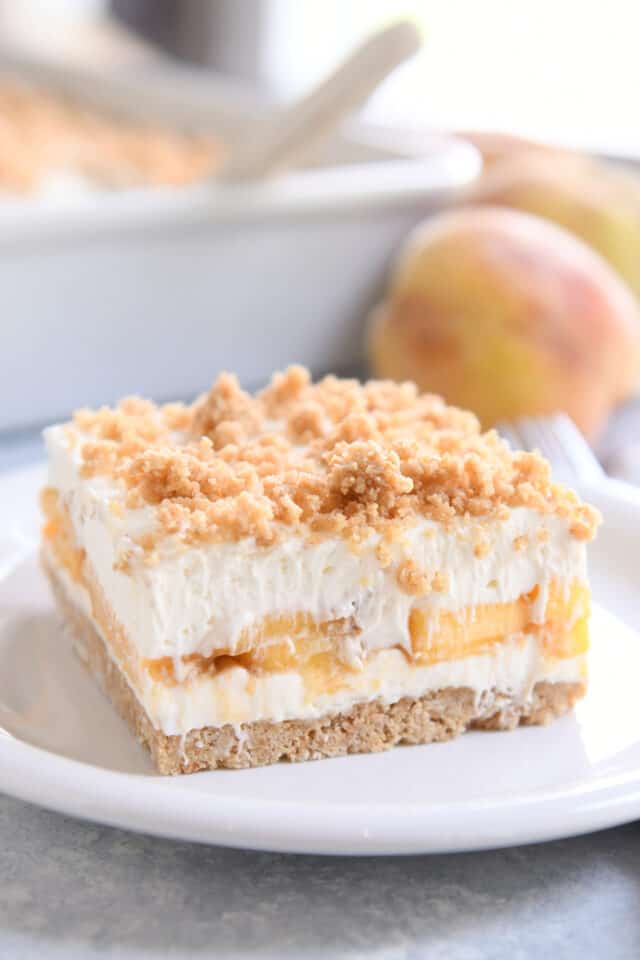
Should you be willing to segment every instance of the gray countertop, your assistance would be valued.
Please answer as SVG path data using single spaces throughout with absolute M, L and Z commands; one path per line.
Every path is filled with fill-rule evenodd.
M 523 960 L 527 958 L 635 960 L 640 956 L 640 825 L 636 824 L 576 839 L 485 853 L 398 858 L 327 858 L 244 852 L 155 839 L 79 822 L 6 798 L 0 798 L 0 841 L 2 872 L 0 903 L 0 957 L 14 960 L 111 956 L 125 958 L 214 956 L 218 958 L 363 958 L 451 960 Z
M 393 858 L 329 858 L 275 855 L 211 848 L 135 835 L 110 828 L 84 824 L 0 795 L 0 960 L 109 957 L 128 958 L 214 956 L 218 958 L 350 958 L 454 960 L 523 960 L 527 958 L 637 960 L 640 956 L 640 823 L 571 840 L 493 852 L 448 856 Z M 38 457 L 38 443 L 18 438 L 0 448 L 0 467 L 18 465 Z

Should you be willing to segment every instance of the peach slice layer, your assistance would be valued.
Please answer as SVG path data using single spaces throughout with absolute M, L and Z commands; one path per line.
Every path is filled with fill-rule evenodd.
M 302 611 L 288 616 L 270 616 L 242 634 L 234 656 L 221 649 L 204 658 L 200 653 L 182 656 L 178 677 L 174 658 L 139 659 L 128 637 L 115 621 L 88 567 L 84 551 L 76 546 L 69 513 L 60 505 L 55 491 L 48 489 L 41 496 L 45 522 L 43 533 L 57 562 L 66 569 L 72 578 L 86 588 L 92 600 L 93 616 L 121 661 L 129 678 L 135 684 L 141 673 L 167 685 L 187 682 L 206 673 L 215 673 L 240 665 L 252 675 L 293 671 L 303 674 L 307 690 L 330 694 L 340 688 L 357 669 L 341 656 L 341 640 L 360 631 L 352 618 L 316 622 L 311 613 Z M 542 624 L 533 620 L 533 606 L 538 597 L 538 587 L 510 603 L 482 604 L 465 610 L 462 616 L 415 607 L 409 615 L 410 651 L 403 651 L 411 664 L 423 666 L 485 654 L 516 635 L 524 642 L 528 634 L 536 637 L 546 658 L 573 658 L 587 652 L 588 642 L 589 589 L 578 582 L 569 588 L 551 583 Z

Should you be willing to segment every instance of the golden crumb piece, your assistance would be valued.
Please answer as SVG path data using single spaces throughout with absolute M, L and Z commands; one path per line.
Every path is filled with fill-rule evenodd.
M 594 529 L 601 523 L 602 517 L 598 510 L 587 504 L 582 504 L 577 508 L 577 512 L 571 521 L 569 529 L 572 536 L 579 540 L 588 541 L 592 539 L 594 534 Z
M 480 533 L 475 539 L 473 546 L 473 552 L 475 557 L 479 559 L 489 554 L 491 550 L 491 541 Z
M 442 571 L 438 571 L 433 576 L 431 582 L 431 588 L 433 592 L 444 593 L 449 589 L 449 581 L 448 574 Z
M 205 436 L 210 438 L 217 449 L 232 444 L 241 444 L 258 432 L 262 418 L 257 405 L 252 397 L 241 389 L 236 376 L 222 372 L 208 393 L 196 402 L 193 415 L 191 432 L 195 438 Z
M 413 482 L 410 477 L 403 475 L 399 458 L 395 451 L 386 449 L 375 441 L 356 441 L 352 443 L 339 443 L 326 457 L 327 479 L 329 490 L 347 502 L 351 500 L 364 504 L 369 503 L 376 504 L 380 511 L 388 514 L 392 512 L 401 496 L 410 493 L 413 488 Z
M 385 569 L 391 565 L 393 558 L 393 552 L 388 541 L 384 540 L 381 540 L 376 547 L 376 557 L 381 568 Z
M 303 366 L 293 365 L 283 372 L 279 372 L 273 375 L 270 385 L 258 396 L 258 401 L 268 417 L 277 417 L 295 401 L 301 398 L 305 392 L 310 382 L 310 374 Z
M 170 430 L 177 431 L 187 432 L 191 430 L 192 426 L 193 415 L 191 407 L 181 403 L 172 403 L 164 405 L 161 409 L 162 416 L 166 425 Z
M 309 401 L 295 406 L 287 420 L 288 433 L 293 443 L 298 444 L 308 443 L 315 439 L 322 437 L 329 431 L 329 421 L 321 404 L 314 401 Z
M 422 570 L 419 567 L 413 559 L 409 558 L 404 561 L 398 568 L 396 579 L 399 586 L 403 591 L 413 596 L 423 596 L 430 592 L 432 578 Z

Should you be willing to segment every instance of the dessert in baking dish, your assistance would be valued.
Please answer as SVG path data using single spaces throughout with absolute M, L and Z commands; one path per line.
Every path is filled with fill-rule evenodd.
M 62 613 L 73 629 L 78 652 L 164 774 L 310 759 L 444 740 L 473 727 L 508 729 L 520 723 L 544 723 L 567 711 L 585 693 L 589 603 L 584 547 L 596 529 L 597 514 L 573 493 L 551 481 L 548 465 L 539 455 L 510 451 L 494 432 L 481 433 L 475 417 L 405 383 L 351 381 L 328 377 L 313 385 L 304 369 L 292 366 L 255 397 L 243 392 L 234 377 L 225 374 L 191 406 L 165 406 L 129 397 L 116 408 L 77 412 L 72 421 L 46 430 L 50 483 L 44 492 L 43 559 Z
M 192 136 L 120 119 L 83 106 L 54 93 L 2 79 L 0 83 L 0 192 L 21 195 L 57 196 L 108 188 L 144 186 L 180 186 L 201 180 L 217 171 L 222 159 L 222 145 L 212 137 Z

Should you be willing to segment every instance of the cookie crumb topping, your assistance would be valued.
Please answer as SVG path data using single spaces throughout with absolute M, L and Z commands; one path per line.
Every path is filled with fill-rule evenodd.
M 197 181 L 213 174 L 221 166 L 222 144 L 212 137 L 171 131 L 110 115 L 104 111 L 83 106 L 65 96 L 5 78 L 0 85 L 0 134 L 2 145 L 2 160 L 0 164 L 0 186 L 13 192 L 27 193 L 37 188 L 40 181 L 50 173 L 74 171 L 107 186 L 158 185 L 179 186 Z
M 135 397 L 123 400 L 116 409 L 80 410 L 73 419 L 83 475 L 111 477 L 124 487 L 128 507 L 152 506 L 156 512 L 159 538 L 171 534 L 188 544 L 253 537 L 264 546 L 296 531 L 313 538 L 339 535 L 357 544 L 376 532 L 382 534 L 381 562 L 391 562 L 388 545 L 420 516 L 449 526 L 456 518 L 505 519 L 513 507 L 527 507 L 566 518 L 571 535 L 582 541 L 592 539 L 598 522 L 598 513 L 569 490 L 551 481 L 549 465 L 539 454 L 512 451 L 493 430 L 481 434 L 477 418 L 428 394 L 419 394 L 413 383 L 343 380 L 329 375 L 313 385 L 306 369 L 296 366 L 274 376 L 268 388 L 254 396 L 243 391 L 235 377 L 222 373 L 210 390 L 189 407 L 175 404 L 159 406 Z M 442 588 L 441 582 L 404 564 L 398 568 L 398 581 L 411 594 Z

